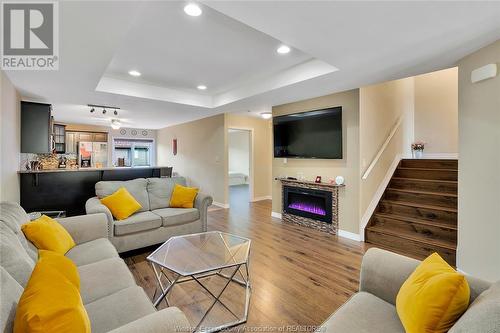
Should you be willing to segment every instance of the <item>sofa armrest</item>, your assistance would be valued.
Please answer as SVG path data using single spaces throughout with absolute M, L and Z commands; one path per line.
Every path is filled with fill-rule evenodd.
M 174 333 L 191 332 L 192 330 L 188 321 L 182 311 L 175 307 L 169 307 L 148 315 L 108 332 L 111 333 L 158 333 L 162 332 L 169 333 Z
M 207 231 L 207 213 L 208 207 L 212 204 L 213 200 L 211 196 L 202 193 L 198 193 L 195 199 L 194 205 L 195 206 L 193 207 L 198 209 L 200 213 L 200 218 L 202 222 L 203 230 L 203 231 Z
M 101 238 L 108 238 L 107 219 L 104 214 L 92 214 L 90 215 L 83 215 L 71 217 L 56 219 L 68 232 L 74 240 L 76 244 L 79 244 Z
M 394 305 L 395 305 L 397 295 L 401 286 L 415 269 L 419 265 L 420 261 L 377 248 L 370 248 L 365 254 L 362 261 L 360 279 L 360 291 L 368 292 Z
M 103 205 L 97 197 L 93 197 L 89 199 L 88 199 L 85 205 L 86 211 L 87 214 L 91 214 L 102 213 L 106 215 L 107 221 L 107 228 L 108 233 L 107 237 L 111 239 L 113 236 L 113 217 L 109 209 L 104 205 Z

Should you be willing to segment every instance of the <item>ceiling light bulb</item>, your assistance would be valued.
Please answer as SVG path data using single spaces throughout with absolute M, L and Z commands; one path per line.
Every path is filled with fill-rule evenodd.
M 117 128 L 118 130 L 121 126 L 121 122 L 117 119 L 113 119 L 111 122 L 111 127 L 116 130 Z
M 263 119 L 268 119 L 272 118 L 272 113 L 270 112 L 264 112 L 260 114 Z
M 202 10 L 201 9 L 197 4 L 191 3 L 189 4 L 188 4 L 184 7 L 184 11 L 187 15 L 197 17 L 195 16 L 199 16 L 202 14 Z
M 285 54 L 289 53 L 291 49 L 289 49 L 291 48 L 285 45 L 281 45 L 277 50 L 277 53 L 281 54 Z
M 199 85 L 198 84 L 197 89 L 202 90 L 206 90 L 207 88 L 207 86 L 203 85 Z
M 139 71 L 135 70 L 131 70 L 127 73 L 132 76 L 137 77 L 141 76 L 141 73 Z

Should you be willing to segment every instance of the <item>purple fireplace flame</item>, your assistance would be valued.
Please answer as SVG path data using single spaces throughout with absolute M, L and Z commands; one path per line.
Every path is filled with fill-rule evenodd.
M 291 203 L 288 207 L 294 209 L 303 211 L 319 215 L 325 216 L 326 212 L 324 208 L 311 204 L 306 203 L 294 202 L 295 203 Z

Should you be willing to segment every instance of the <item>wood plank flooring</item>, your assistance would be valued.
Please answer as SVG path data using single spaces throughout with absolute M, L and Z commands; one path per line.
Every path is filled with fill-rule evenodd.
M 269 331 L 276 331 L 278 327 L 290 325 L 319 325 L 354 293 L 358 290 L 360 262 L 367 247 L 365 244 L 338 237 L 300 226 L 284 224 L 278 219 L 271 218 L 271 200 L 249 203 L 245 200 L 232 199 L 230 209 L 210 210 L 208 216 L 208 229 L 229 232 L 252 239 L 250 267 L 250 276 L 252 284 L 252 293 L 248 321 L 233 330 L 240 330 L 243 326 L 264 328 Z M 175 287 L 169 298 L 170 302 L 185 312 L 192 325 L 196 324 L 203 312 L 211 303 L 210 296 L 194 283 L 189 282 Z M 124 255 L 125 260 L 139 284 L 144 288 L 148 296 L 152 297 L 156 287 L 156 281 L 151 268 L 145 258 L 155 247 Z M 233 284 L 222 301 L 241 313 L 243 309 L 243 289 Z M 217 305 L 206 322 L 206 326 L 217 325 L 220 321 L 234 318 L 221 306 Z M 211 277 L 206 280 L 212 291 L 220 290 L 224 281 L 220 278 Z M 161 307 L 167 306 L 162 302 Z

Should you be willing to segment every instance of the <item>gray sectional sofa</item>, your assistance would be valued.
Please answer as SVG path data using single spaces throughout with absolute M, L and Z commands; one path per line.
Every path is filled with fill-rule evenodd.
M 359 292 L 354 295 L 322 324 L 316 333 L 372 333 L 376 332 L 385 333 L 405 333 L 395 308 L 396 297 L 400 288 L 404 282 L 420 263 L 420 261 L 376 248 L 371 248 L 364 255 L 361 268 Z M 493 333 L 500 332 L 500 281 L 493 285 L 488 282 L 473 277 L 467 276 L 468 283 L 471 291 L 469 308 L 448 332 L 451 333 Z
M 104 213 L 107 217 L 108 227 L 108 237 L 119 253 L 164 242 L 173 236 L 207 231 L 207 209 L 212 203 L 212 197 L 200 193 L 196 196 L 193 208 L 173 208 L 169 207 L 170 198 L 175 184 L 186 186 L 186 180 L 182 176 L 172 178 L 141 178 L 128 181 L 101 181 L 95 184 L 96 197 L 90 198 L 86 203 L 86 214 Z M 137 201 L 141 204 L 142 208 L 136 213 L 124 220 L 115 221 L 109 209 L 101 203 L 99 199 L 112 194 L 121 187 L 125 187 Z
M 184 315 L 179 309 L 172 307 L 157 311 L 142 288 L 136 285 L 134 278 L 108 238 L 107 217 L 103 214 L 93 214 L 66 218 L 58 220 L 71 235 L 77 245 L 66 254 L 78 267 L 81 284 L 81 296 L 90 320 L 93 333 L 107 332 L 120 333 L 145 332 L 146 333 L 177 332 L 182 328 L 189 327 L 189 323 Z M 16 308 L 24 287 L 29 279 L 38 257 L 37 250 L 24 236 L 20 228 L 22 224 L 27 223 L 29 219 L 25 211 L 16 203 L 1 202 L 0 207 L 0 327 L 0 332 L 12 332 Z

